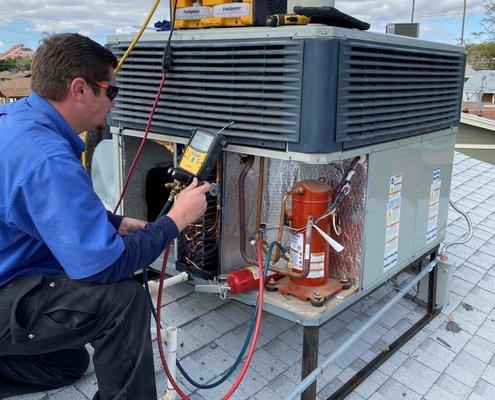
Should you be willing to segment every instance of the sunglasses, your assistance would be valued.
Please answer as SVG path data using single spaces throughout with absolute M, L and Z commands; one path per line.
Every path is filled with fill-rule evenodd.
M 107 83 L 101 82 L 97 82 L 89 81 L 90 84 L 93 84 L 103 89 L 105 89 L 105 93 L 107 97 L 108 97 L 110 101 L 113 101 L 118 94 L 119 90 L 119 87 Z

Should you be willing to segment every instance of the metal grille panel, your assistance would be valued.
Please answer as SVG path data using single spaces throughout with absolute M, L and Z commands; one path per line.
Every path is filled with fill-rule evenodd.
M 340 62 L 338 100 L 337 141 L 343 142 L 345 146 L 351 146 L 365 142 L 374 142 L 425 133 L 458 125 L 464 73 L 464 55 L 460 54 L 411 48 L 400 48 L 396 46 L 378 45 L 351 41 L 342 43 L 340 49 Z
M 295 142 L 299 141 L 300 105 L 303 42 L 285 40 L 276 40 L 185 42 L 177 41 L 172 43 L 173 65 L 167 79 L 152 126 L 153 132 L 186 133 L 193 128 L 217 130 L 232 120 L 236 122 L 225 134 L 236 137 L 272 141 Z M 143 127 L 146 123 L 161 75 L 161 66 L 164 43 L 145 41 L 140 43 L 131 54 L 117 78 L 117 82 L 121 89 L 110 117 L 112 124 L 127 127 Z M 119 59 L 128 46 L 128 41 L 109 46 Z

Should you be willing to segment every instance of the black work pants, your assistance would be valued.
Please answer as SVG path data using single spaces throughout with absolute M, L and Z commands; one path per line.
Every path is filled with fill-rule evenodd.
M 89 356 L 84 346 L 89 343 L 95 348 L 93 359 L 99 389 L 93 398 L 98 400 L 116 399 L 120 400 L 157 399 L 150 331 L 150 313 L 148 300 L 141 285 L 130 279 L 108 285 L 97 285 L 71 280 L 64 276 L 32 276 L 17 278 L 0 288 L 0 398 L 40 391 L 55 389 L 72 384 L 83 375 L 89 364 Z

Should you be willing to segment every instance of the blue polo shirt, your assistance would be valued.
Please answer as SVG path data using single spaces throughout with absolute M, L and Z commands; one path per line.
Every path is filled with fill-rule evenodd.
M 0 106 L 0 286 L 18 276 L 39 274 L 50 275 L 66 273 L 71 279 L 83 279 L 95 276 L 103 276 L 100 282 L 105 283 L 119 280 L 156 259 L 166 243 L 178 236 L 177 228 L 170 218 L 165 217 L 156 223 L 148 224 L 145 230 L 137 231 L 131 235 L 121 237 L 109 218 L 102 203 L 93 190 L 91 182 L 80 162 L 84 144 L 54 107 L 38 94 L 32 93 L 29 97 L 4 106 Z

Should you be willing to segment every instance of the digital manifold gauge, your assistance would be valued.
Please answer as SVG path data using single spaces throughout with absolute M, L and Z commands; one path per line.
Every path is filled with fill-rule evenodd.
M 227 141 L 225 137 L 218 133 L 211 132 L 197 129 L 192 131 L 190 139 L 176 168 L 172 172 L 172 177 L 186 185 L 190 183 L 195 176 L 200 181 L 207 181 L 209 175 L 214 168 L 219 158 L 222 151 L 227 145 Z

